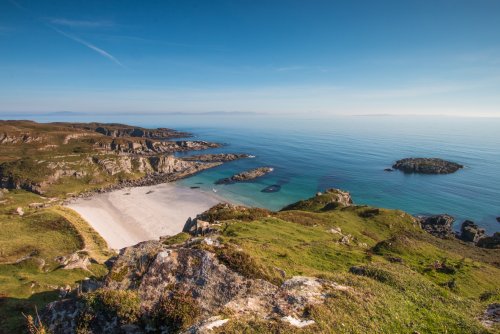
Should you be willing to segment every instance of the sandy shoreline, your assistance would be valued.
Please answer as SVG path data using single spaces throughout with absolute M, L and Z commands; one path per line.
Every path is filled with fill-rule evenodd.
M 196 189 L 191 189 L 179 186 L 173 183 L 166 183 L 152 186 L 138 187 L 118 190 L 107 193 L 99 194 L 89 198 L 80 198 L 66 205 L 80 214 L 107 242 L 110 248 L 117 249 L 133 245 L 141 241 L 157 239 L 161 236 L 174 235 L 181 232 L 187 219 L 193 217 L 220 202 L 228 202 L 216 194 Z

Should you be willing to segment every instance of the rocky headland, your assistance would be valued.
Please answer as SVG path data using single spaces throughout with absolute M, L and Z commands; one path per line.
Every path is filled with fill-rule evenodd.
M 247 154 L 219 153 L 221 154 L 206 154 L 187 156 L 182 158 L 183 160 L 188 161 L 211 162 L 228 162 L 251 157 L 251 155 Z
M 464 166 L 454 162 L 447 161 L 442 159 L 434 158 L 404 158 L 406 159 L 399 160 L 394 163 L 392 167 L 394 169 L 400 170 L 406 173 L 434 174 L 448 174 L 453 173 L 464 167 Z
M 273 171 L 274 169 L 270 167 L 260 167 L 251 170 L 236 174 L 230 177 L 217 180 L 215 184 L 221 185 L 219 184 L 230 184 L 238 182 L 247 182 L 263 176 Z
M 203 141 L 176 140 L 172 141 L 168 139 L 189 136 L 189 134 L 165 128 L 147 129 L 119 124 L 85 123 L 38 123 L 30 121 L 0 121 L 0 187 L 11 189 L 24 189 L 35 193 L 65 197 L 90 192 L 112 190 L 124 187 L 150 185 L 176 180 L 219 165 L 223 162 L 242 156 L 229 154 L 217 155 L 219 158 L 197 160 L 176 158 L 172 154 L 176 152 L 196 151 L 220 147 L 220 144 Z

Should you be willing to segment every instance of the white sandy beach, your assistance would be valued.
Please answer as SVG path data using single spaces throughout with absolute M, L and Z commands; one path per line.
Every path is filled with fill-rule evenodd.
M 147 240 L 157 239 L 161 236 L 174 235 L 181 232 L 187 219 L 193 217 L 220 202 L 226 201 L 215 194 L 197 189 L 191 189 L 169 183 L 152 186 L 123 189 L 86 198 L 77 199 L 66 206 L 78 212 L 107 242 L 110 248 L 119 249 Z

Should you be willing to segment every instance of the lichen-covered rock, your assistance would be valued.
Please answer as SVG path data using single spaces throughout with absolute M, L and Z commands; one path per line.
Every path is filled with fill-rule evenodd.
M 312 305 L 322 303 L 333 290 L 350 291 L 350 287 L 339 285 L 331 281 L 309 277 L 293 277 L 279 286 L 263 279 L 249 277 L 239 272 L 239 267 L 230 267 L 220 261 L 217 253 L 197 247 L 197 242 L 187 242 L 177 247 L 168 247 L 157 241 L 149 241 L 124 249 L 113 263 L 111 269 L 102 286 L 96 285 L 99 289 L 50 304 L 44 313 L 43 319 L 52 333 L 71 333 L 84 330 L 89 333 L 140 333 L 148 331 L 175 333 L 207 333 L 213 328 L 222 326 L 231 319 L 236 318 L 257 317 L 261 319 L 287 318 L 298 324 L 311 324 L 311 320 L 304 318 L 306 308 Z M 209 247 L 219 247 L 213 241 Z M 221 313 L 228 315 L 221 317 Z

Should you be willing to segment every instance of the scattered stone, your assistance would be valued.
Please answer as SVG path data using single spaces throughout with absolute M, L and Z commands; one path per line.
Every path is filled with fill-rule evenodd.
M 492 327 L 496 324 L 500 324 L 500 303 L 494 303 L 489 305 L 488 305 L 481 318 L 481 322 L 487 327 Z
M 435 174 L 446 174 L 453 173 L 462 168 L 464 166 L 457 163 L 448 161 L 442 159 L 434 158 L 404 158 L 406 159 L 398 160 L 392 167 L 393 169 L 397 169 L 407 173 Z
M 198 189 L 201 187 L 197 186 L 191 186 L 190 189 Z
M 28 206 L 29 208 L 36 209 L 44 208 L 46 205 L 43 203 L 30 203 Z
M 261 190 L 261 192 L 268 193 L 272 193 L 277 192 L 281 190 L 281 186 L 279 185 L 271 185 Z
M 250 181 L 259 177 L 261 177 L 273 171 L 274 169 L 270 167 L 260 167 L 254 169 L 237 174 L 234 175 L 228 178 L 226 178 L 220 179 L 215 182 L 215 184 L 231 184 L 237 182 L 245 182 Z
M 416 217 L 419 219 L 422 229 L 435 236 L 441 238 L 447 238 L 454 237 L 455 235 L 452 229 L 452 226 L 455 220 L 452 216 L 445 214 L 441 214 L 443 215 L 439 215 Z
M 302 328 L 313 324 L 316 322 L 313 320 L 303 320 L 296 318 L 292 316 L 286 316 L 282 318 L 281 319 L 281 320 L 290 324 L 295 327 Z
M 23 216 L 24 215 L 24 211 L 23 211 L 22 207 L 17 207 L 16 212 L 19 216 Z

